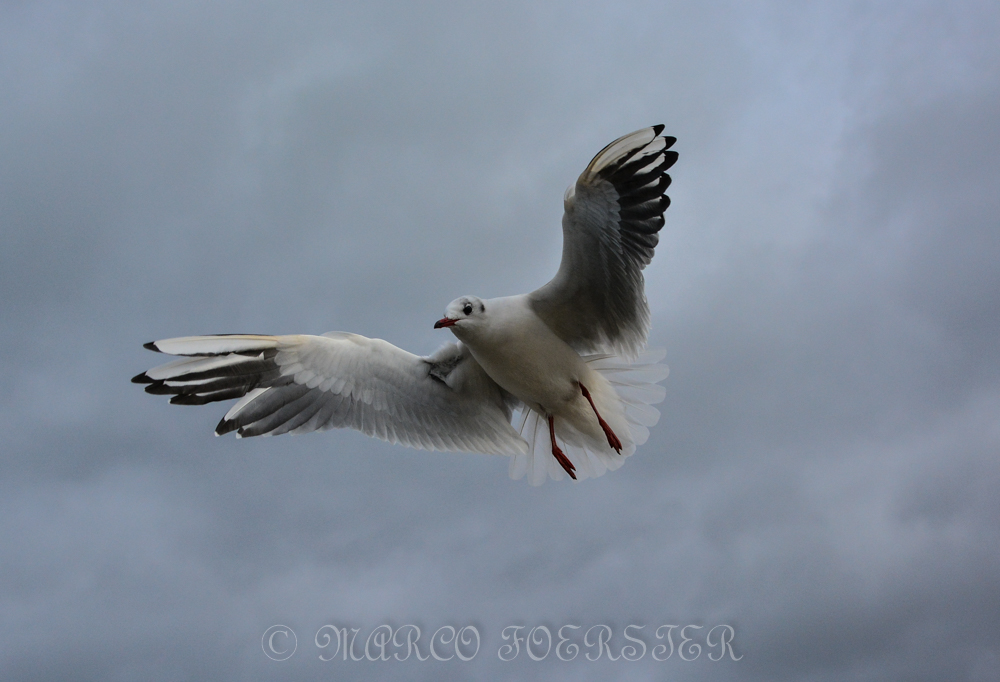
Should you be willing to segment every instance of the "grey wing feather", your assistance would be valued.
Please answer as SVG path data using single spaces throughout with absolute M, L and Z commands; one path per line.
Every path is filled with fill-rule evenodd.
M 514 399 L 495 384 L 462 344 L 449 344 L 430 357 L 418 357 L 381 340 L 336 331 L 322 336 L 278 336 L 244 335 L 185 337 L 146 344 L 149 349 L 182 357 L 136 376 L 132 381 L 145 384 L 148 393 L 171 395 L 175 404 L 198 404 L 240 398 L 215 428 L 218 436 L 235 430 L 238 436 L 276 435 L 348 427 L 387 441 L 424 449 L 510 454 L 526 451 L 526 444 L 509 423 Z
M 644 291 L 643 268 L 651 261 L 670 201 L 664 193 L 672 180 L 666 172 L 677 160 L 677 153 L 669 150 L 676 138 L 660 136 L 664 126 L 659 125 L 629 134 L 611 143 L 595 156 L 574 186 L 567 190 L 563 223 L 563 253 L 559 270 L 551 281 L 529 295 L 532 308 L 558 336 L 581 352 L 609 351 L 634 358 L 645 344 L 649 328 L 649 311 Z

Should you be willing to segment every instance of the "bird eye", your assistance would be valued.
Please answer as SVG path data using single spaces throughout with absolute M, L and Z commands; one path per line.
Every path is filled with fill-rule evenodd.
M 473 309 L 472 305 L 468 303 L 464 306 L 463 311 L 463 313 L 467 316 L 471 314 Z

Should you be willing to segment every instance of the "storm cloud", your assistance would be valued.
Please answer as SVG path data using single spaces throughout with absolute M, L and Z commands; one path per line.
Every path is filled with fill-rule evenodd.
M 0 252 L 3 467 L 0 471 L 0 654 L 5 680 L 364 679 L 997 680 L 1000 663 L 1000 69 L 1000 11 L 994 3 L 455 3 L 120 3 L 6 2 L 0 10 Z M 648 443 L 618 471 L 582 484 L 509 481 L 506 458 L 409 450 L 344 431 L 239 441 L 210 435 L 224 407 L 170 407 L 127 381 L 158 361 L 141 343 L 186 334 L 358 332 L 427 355 L 450 338 L 431 327 L 449 301 L 465 293 L 486 297 L 525 292 L 547 282 L 559 264 L 563 192 L 599 148 L 622 134 L 659 122 L 678 140 L 668 219 L 646 278 L 655 345 L 667 348 L 667 397 Z M 355 650 L 382 623 L 422 628 L 421 647 L 440 626 L 476 626 L 482 646 L 472 661 L 328 661 L 315 636 L 325 624 L 360 629 Z M 567 626 L 582 650 L 573 661 L 499 658 L 504 627 Z M 704 649 L 696 660 L 654 660 L 655 628 L 663 624 L 689 625 Z M 614 657 L 636 635 L 649 647 L 638 662 L 585 659 L 584 631 L 606 623 Z M 260 637 L 278 623 L 297 633 L 296 655 L 280 663 L 266 657 Z M 719 623 L 733 627 L 733 656 L 711 662 L 705 634 Z

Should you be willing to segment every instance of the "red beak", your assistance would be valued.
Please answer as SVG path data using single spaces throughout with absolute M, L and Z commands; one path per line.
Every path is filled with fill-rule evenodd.
M 456 324 L 457 320 L 445 317 L 437 321 L 434 325 L 435 329 L 443 328 L 452 326 Z

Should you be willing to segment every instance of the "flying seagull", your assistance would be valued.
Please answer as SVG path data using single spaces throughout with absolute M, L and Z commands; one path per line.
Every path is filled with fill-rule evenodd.
M 424 358 L 383 341 L 345 332 L 276 336 L 242 334 L 180 337 L 146 343 L 147 349 L 181 357 L 133 377 L 148 393 L 171 395 L 170 403 L 194 405 L 239 398 L 215 428 L 216 436 L 235 431 L 238 437 L 281 434 L 349 427 L 387 441 L 424 449 L 509 455 L 509 476 L 539 485 L 548 477 L 583 479 L 616 469 L 649 437 L 648 427 L 656 424 L 665 391 L 658 383 L 667 377 L 663 351 L 645 350 L 650 321 L 642 271 L 653 256 L 669 199 L 664 193 L 672 180 L 666 172 L 676 161 L 675 138 L 662 135 L 662 124 L 621 136 L 598 153 L 564 196 L 563 250 L 560 268 L 552 280 L 532 293 L 492 299 L 464 296 L 450 303 L 434 327 L 450 330 L 458 340 Z

